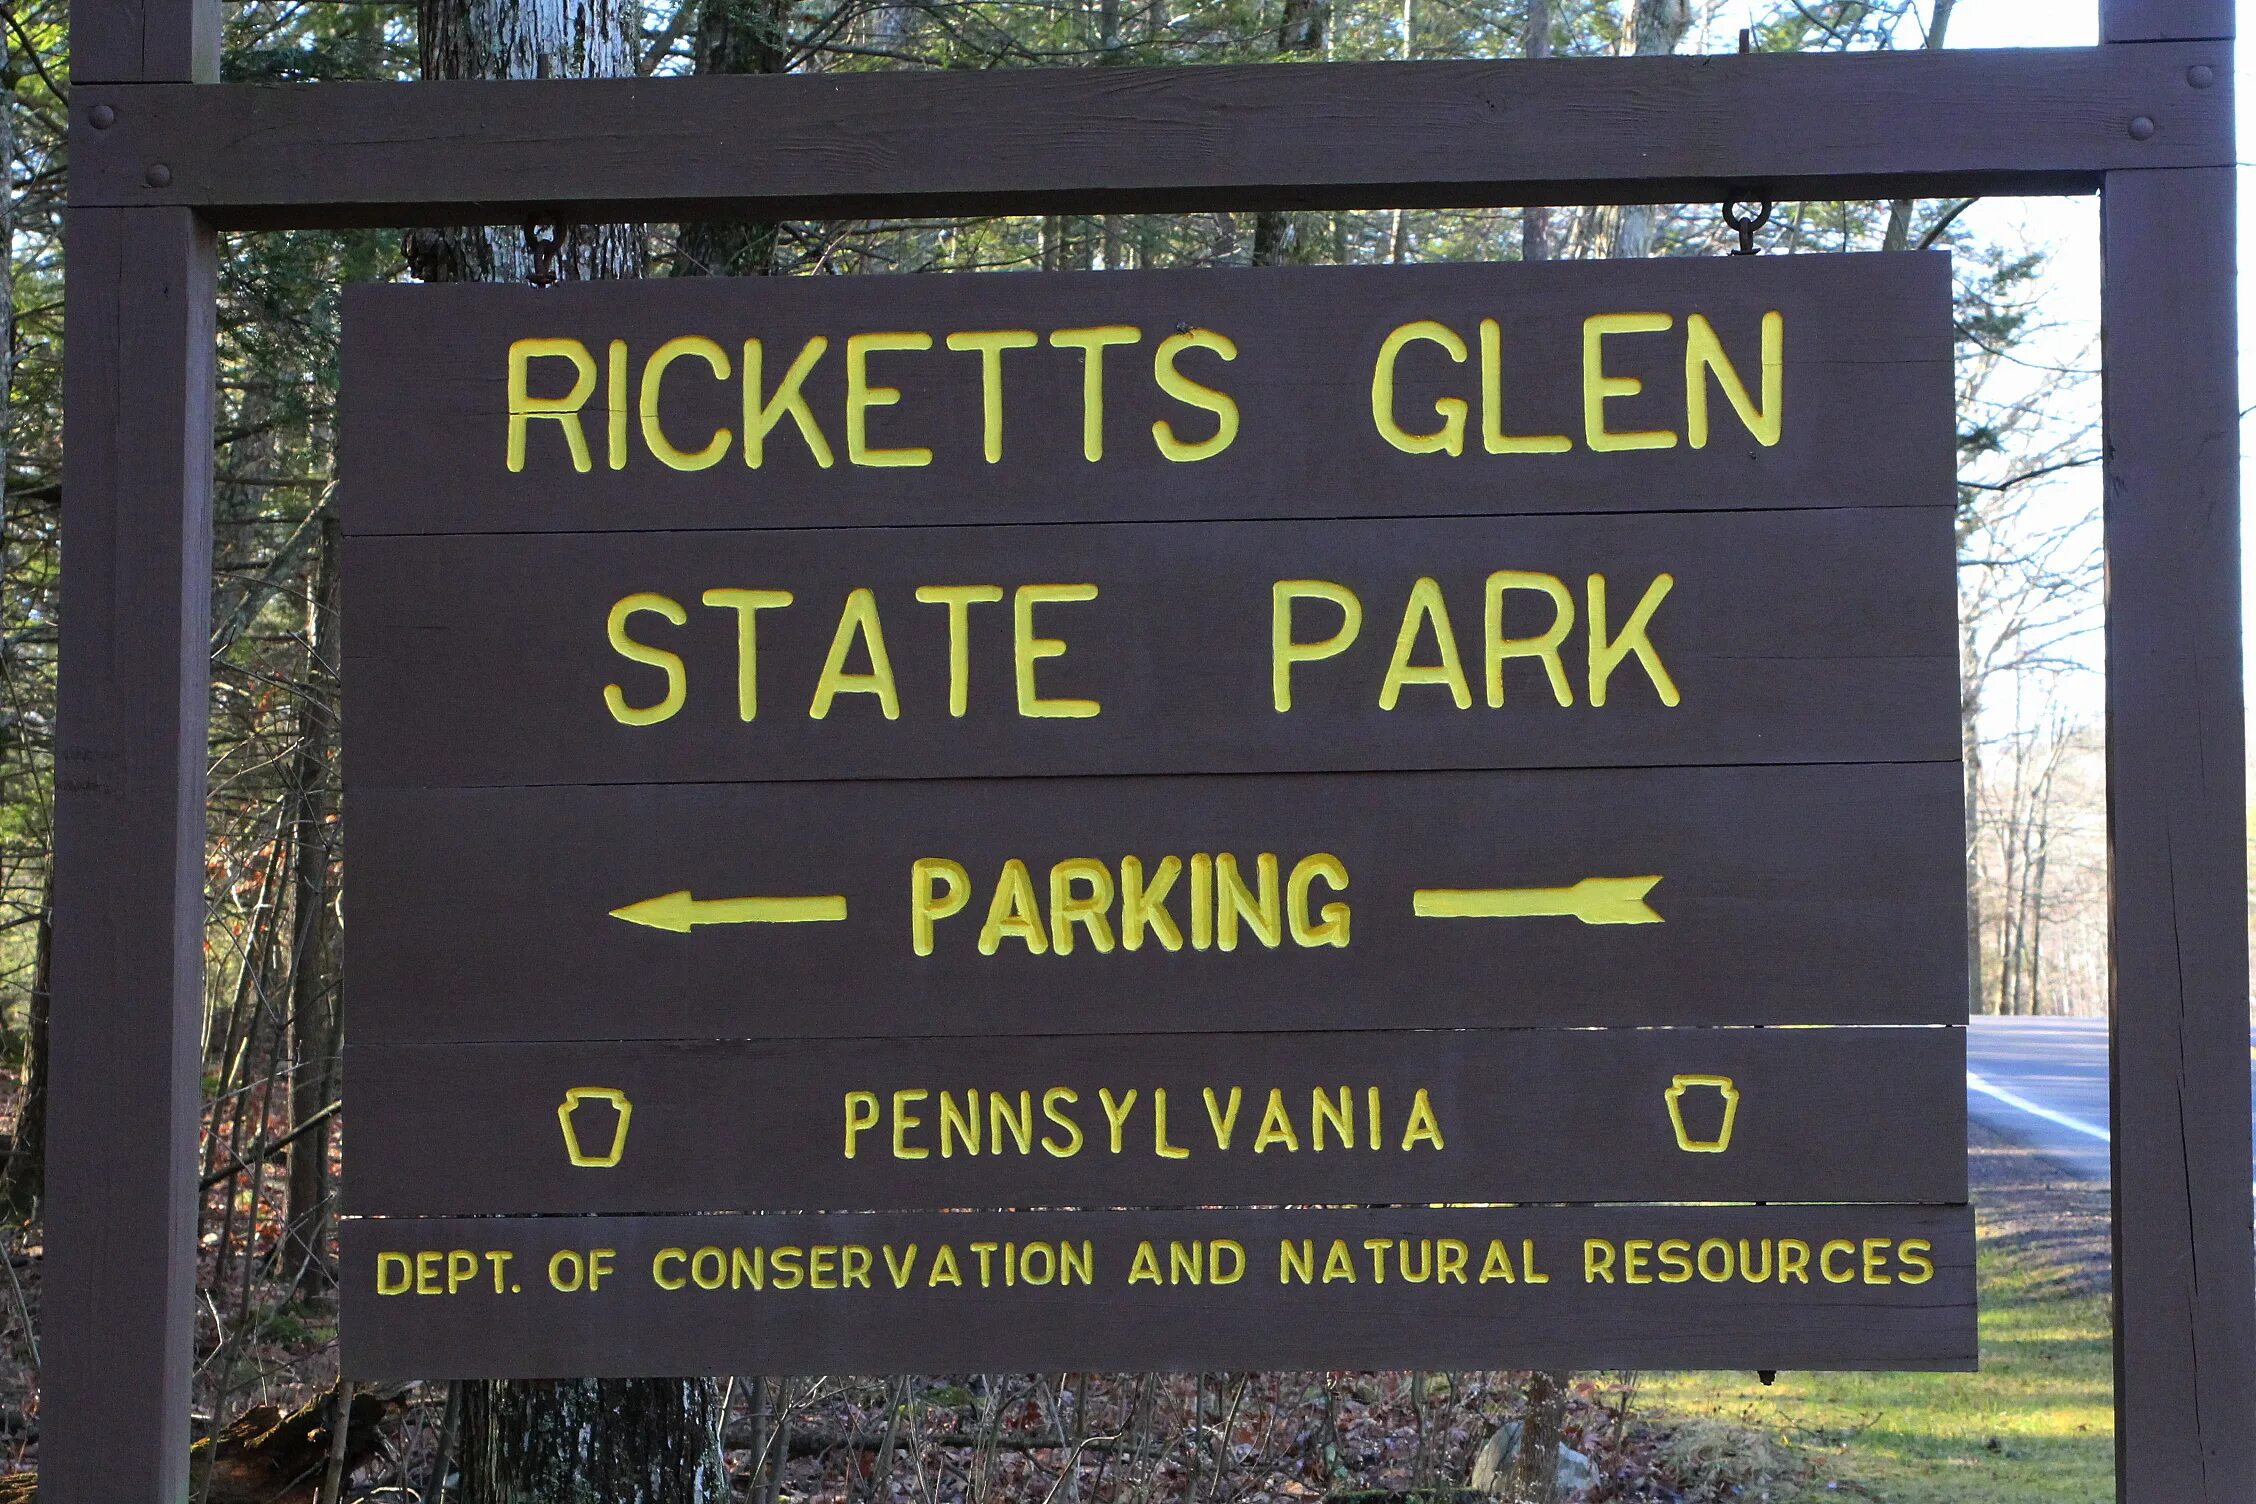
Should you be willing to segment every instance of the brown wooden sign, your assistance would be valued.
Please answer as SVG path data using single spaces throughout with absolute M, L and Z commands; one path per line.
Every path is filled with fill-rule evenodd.
M 1135 779 L 974 780 L 357 791 L 354 800 L 357 1043 L 1475 1027 L 1542 1024 L 1959 1023 L 1964 955 L 1926 942 L 1960 922 L 1961 781 L 1955 764 Z
M 1480 1332 L 1525 1334 L 1484 1362 L 1659 1360 L 1962 1364 L 1972 1349 L 1964 1140 L 1963 830 L 1956 667 L 1947 266 L 1919 256 L 1284 273 L 370 290 L 348 308 L 345 452 L 357 1026 L 347 1321 L 355 1367 L 489 1374 L 885 1365 L 1441 1361 Z M 1014 1279 L 831 1307 L 696 1318 L 707 1265 L 805 1246 L 936 1257 L 968 1208 L 1008 1246 L 1091 1249 L 1088 1281 L 1050 1284 L 1021 1321 Z M 1402 1249 L 1499 1247 L 1561 1272 L 1484 1306 L 1477 1282 L 1294 1284 L 1295 1237 L 1372 1252 L 1318 1215 L 1237 1207 L 1543 1208 L 1356 1213 Z M 1143 1309 L 1143 1245 L 1255 1269 Z M 1815 1250 L 1807 1281 L 1674 1275 L 1741 1242 Z M 1652 1228 L 1662 1305 L 1582 1264 Z M 1264 1322 L 1304 1336 L 1240 1346 Z M 891 1312 L 895 1346 L 856 1334 Z
M 1487 1367 L 1501 1352 L 1542 1367 L 1575 1368 L 1599 1351 L 1633 1367 L 1973 1368 L 1974 1237 L 1962 1209 L 1892 1206 L 1643 1206 L 842 1214 L 571 1219 L 357 1219 L 345 1224 L 343 1277 L 353 1363 L 372 1378 L 476 1371 L 506 1377 L 736 1372 L 750 1353 L 775 1372 L 1168 1370 Z
M 346 1066 L 365 1129 L 380 1145 L 421 1146 L 417 1154 L 377 1153 L 355 1171 L 353 1210 L 368 1215 L 697 1212 L 812 1208 L 828 1203 L 868 1208 L 1606 1201 L 1962 1201 L 1966 1186 L 1962 1034 L 1949 1028 L 1544 1030 L 1166 1034 L 352 1047 Z
M 354 733 L 355 784 L 508 784 L 1944 760 L 1959 757 L 1952 512 L 1926 507 L 1426 520 L 774 531 L 353 540 L 347 558 L 358 630 L 346 649 L 362 718 Z
M 1752 273 L 1717 260 L 1206 272 L 653 281 L 586 287 L 366 287 L 348 291 L 341 448 L 345 526 L 355 533 L 441 534 L 1012 522 L 1187 520 L 1951 504 L 1952 387 L 1947 258 L 1791 257 Z

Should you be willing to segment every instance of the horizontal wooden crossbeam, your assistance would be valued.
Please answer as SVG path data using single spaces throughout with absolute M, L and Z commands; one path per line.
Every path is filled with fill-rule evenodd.
M 1780 198 L 2093 192 L 2107 170 L 2230 165 L 2230 43 L 2203 41 L 1997 51 L 991 71 L 573 81 L 299 85 L 81 84 L 73 96 L 72 201 L 81 206 L 188 206 L 221 227 L 393 226 L 554 218 L 667 219 L 728 213 L 783 217 L 1703 201 L 1731 192 Z

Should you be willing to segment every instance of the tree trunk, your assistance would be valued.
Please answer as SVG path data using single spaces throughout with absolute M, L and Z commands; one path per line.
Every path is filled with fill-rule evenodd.
M 289 1148 L 284 1239 L 278 1255 L 285 1271 L 302 1270 L 305 1286 L 325 1290 L 336 1281 L 328 1250 L 331 1204 L 328 1110 L 339 1082 L 340 1018 L 332 877 L 335 849 L 330 790 L 337 715 L 337 525 L 333 512 L 321 518 L 316 563 L 307 611 L 304 680 L 297 708 L 297 747 L 291 762 L 294 810 L 293 923 L 289 969 L 293 1073 L 290 1094 L 292 1131 L 314 1123 Z
M 1530 1373 L 1524 1392 L 1525 1401 L 1520 1442 L 1507 1473 L 1500 1498 L 1508 1504 L 1553 1504 L 1557 1496 L 1557 1470 L 1570 1381 L 1567 1374 L 1538 1371 Z
M 1280 56 L 1315 57 L 1324 53 L 1331 12 L 1331 0 L 1286 0 L 1275 43 Z M 1308 259 L 1299 219 L 1293 210 L 1260 211 L 1255 215 L 1250 262 L 1258 267 Z
M 0 1169 L 0 1203 L 23 1215 L 32 1212 L 44 1195 L 44 1149 L 49 1050 L 52 876 L 50 871 L 36 924 L 34 964 L 28 1011 L 25 1063 L 22 1078 L 22 1093 L 15 1133 L 4 1164 Z
M 1883 240 L 1883 250 L 1900 251 L 1908 248 L 1910 226 L 1916 205 L 1916 200 L 1906 198 L 1892 201 Z M 1943 48 L 1955 0 L 1935 0 L 1924 44 L 1927 50 L 1939 50 Z
M 635 6 L 628 0 L 421 0 L 421 48 L 425 79 L 514 79 L 634 77 Z M 411 272 L 424 281 L 526 281 L 538 271 L 568 280 L 639 276 L 644 262 L 640 227 L 617 225 L 561 226 L 552 268 L 539 265 L 527 230 L 509 227 L 411 231 L 404 248 Z
M 462 1504 L 699 1504 L 728 1498 L 711 1386 L 700 1381 L 614 1380 L 564 1380 L 465 1384 L 459 1445 Z
M 1690 0 L 1637 0 L 1631 27 L 1632 53 L 1637 56 L 1655 56 L 1673 53 L 1691 26 Z M 1630 205 L 1620 209 L 1607 255 L 1619 258 L 1643 258 L 1652 255 L 1657 210 L 1651 205 Z
M 787 30 L 789 0 L 681 0 L 699 6 L 695 37 L 696 64 L 699 75 L 777 74 L 788 71 L 790 54 Z M 774 220 L 718 219 L 683 223 L 672 269 L 675 276 L 758 276 L 776 272 L 781 227 Z
M 465 1382 L 459 1448 L 463 1504 L 699 1504 L 727 1497 L 726 1475 L 717 1450 L 718 1394 L 708 1380 Z M 545 78 L 633 76 L 635 15 L 629 0 L 422 0 L 422 53 L 425 78 Z M 525 235 L 515 230 L 468 229 L 419 232 L 408 241 L 409 267 L 424 280 L 526 281 L 536 269 Z M 642 271 L 642 231 L 632 226 L 561 226 L 552 273 L 561 280 L 630 277 Z
M 1527 0 L 1525 28 L 1525 55 L 1530 61 L 1550 58 L 1552 51 L 1552 16 L 1550 0 Z M 1521 232 L 1521 259 L 1528 262 L 1541 261 L 1549 257 L 1549 207 L 1529 206 L 1522 209 Z

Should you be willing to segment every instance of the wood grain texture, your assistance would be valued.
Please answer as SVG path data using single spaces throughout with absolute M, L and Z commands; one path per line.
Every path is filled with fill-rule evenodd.
M 1462 1027 L 1556 1024 L 1953 1023 L 1965 1017 L 1960 769 L 1938 765 L 1246 778 L 1172 778 L 355 792 L 354 1039 L 366 1043 L 694 1037 Z M 1105 904 L 1105 951 L 1078 925 L 1070 955 L 1010 939 L 983 956 L 977 940 L 1006 859 L 1025 862 L 1046 921 L 1053 863 L 1095 857 L 1118 889 L 1124 855 L 1137 854 L 1146 881 L 1177 860 L 1165 903 L 1178 948 L 1149 931 L 1123 949 L 1124 905 Z M 1278 853 L 1279 890 L 1302 857 L 1329 852 L 1349 885 L 1310 884 L 1309 922 L 1330 902 L 1349 906 L 1346 948 L 1239 934 L 1235 950 L 1191 950 L 1191 854 L 1231 851 L 1250 886 L 1262 851 Z M 1434 918 L 1413 913 L 1419 888 L 1555 887 L 1627 873 L 1663 876 L 1646 898 L 1663 923 L 1584 924 L 1574 917 Z M 684 934 L 607 917 L 621 906 L 684 890 L 705 901 L 747 895 L 838 894 L 844 922 L 703 924 Z M 934 922 L 931 955 L 914 952 L 912 863 L 929 855 L 959 861 L 970 885 L 959 914 Z
M 1964 1027 L 1874 1029 L 1534 1030 L 705 1041 L 347 1047 L 355 1136 L 349 1208 L 356 1215 L 668 1213 L 816 1208 L 892 1209 L 1642 1200 L 1952 1202 L 1965 1200 Z M 557 1112 L 573 1087 L 617 1089 L 633 1104 L 628 1141 L 615 1168 L 571 1164 Z M 938 1092 L 1031 1095 L 1033 1122 L 1025 1151 L 1012 1131 L 988 1132 L 983 1152 L 939 1154 Z M 1726 1151 L 1679 1149 L 1665 1095 L 1680 1074 L 1729 1077 L 1741 1097 Z M 1314 1149 L 1311 1091 L 1351 1087 L 1358 1146 Z M 1689 1135 L 1710 1140 L 1722 1132 L 1723 1094 L 1698 1086 L 1679 1099 Z M 574 1120 L 586 1155 L 609 1147 L 615 1109 L 583 1101 Z M 846 1092 L 872 1092 L 881 1117 L 845 1156 Z M 1426 1091 L 1444 1143 L 1404 1146 L 1418 1090 Z M 1261 1134 L 1272 1093 L 1296 1121 L 1297 1152 Z M 1380 1148 L 1370 1149 L 1366 1087 L 1381 1087 Z M 1109 1090 L 1123 1126 L 1115 1154 L 1100 1089 Z M 894 1118 L 892 1092 L 934 1093 L 902 1105 L 921 1127 Z M 1083 1139 L 1043 1111 L 1051 1088 L 1075 1092 L 1054 1102 Z M 1159 1146 L 1156 1091 L 1168 1099 L 1167 1153 Z M 852 998 L 808 999 L 850 1012 Z M 1245 1090 L 1234 1117 L 1229 1088 Z
M 187 1493 L 202 1010 L 205 749 L 207 717 L 215 287 L 212 239 L 187 211 L 73 210 L 68 220 L 70 355 L 66 371 L 65 639 L 60 669 L 56 767 L 55 900 L 40 1460 L 48 1497 L 172 1503 Z
M 2118 1470 L 2123 1499 L 2226 1501 L 2256 1497 L 2256 1272 L 2251 1266 L 2248 986 L 2234 297 L 2232 175 L 2221 171 L 2110 176 L 2104 204 L 2108 729 L 2113 968 L 2113 1122 Z
M 453 533 L 1466 514 L 1953 504 L 1949 259 L 1930 254 L 1436 266 L 857 278 L 650 279 L 534 287 L 381 285 L 346 294 L 340 516 L 350 533 Z M 577 471 L 558 423 L 529 423 L 522 471 L 508 469 L 508 352 L 514 339 L 575 338 L 600 362 L 624 339 L 636 412 L 644 364 L 662 342 L 687 333 L 713 339 L 733 364 L 726 382 L 692 358 L 662 377 L 660 415 L 673 442 L 692 450 L 726 427 L 738 440 L 711 469 L 675 470 L 653 456 L 636 417 L 612 470 L 599 389 L 587 409 L 592 469 Z M 1784 411 L 1776 445 L 1758 444 L 1709 376 L 1712 431 L 1705 448 L 1686 442 L 1685 337 L 1692 314 L 1703 315 L 1758 398 L 1762 318 L 1775 310 L 1783 319 Z M 1132 327 L 1141 338 L 1103 355 L 1102 459 L 1086 459 L 1083 351 L 1046 345 L 1002 355 L 1000 458 L 986 459 L 980 353 L 944 347 L 951 332 Z M 1471 402 L 1464 454 L 1404 453 L 1373 422 L 1373 370 L 1391 332 L 1415 321 L 1440 321 L 1469 346 L 1461 363 L 1430 342 L 1410 344 L 1395 363 L 1399 423 L 1416 434 L 1438 429 L 1437 400 Z M 1671 330 L 1605 336 L 1603 368 L 1645 386 L 1605 404 L 1610 429 L 1676 432 L 1672 448 L 1592 452 L 1584 418 L 1584 319 L 1633 310 L 1670 314 Z M 743 341 L 760 339 L 764 399 L 813 335 L 829 341 L 801 388 L 830 450 L 819 463 L 789 418 L 765 437 L 758 469 L 743 454 Z M 1216 434 L 1218 421 L 1155 385 L 1155 351 L 1179 330 L 1213 330 L 1233 343 L 1235 358 L 1197 349 L 1176 356 L 1181 373 L 1230 394 L 1240 417 L 1235 441 L 1210 459 L 1169 460 L 1152 435 L 1162 419 L 1186 443 Z M 923 331 L 934 348 L 870 354 L 870 380 L 902 395 L 867 418 L 871 444 L 930 449 L 927 465 L 854 464 L 847 443 L 847 338 L 865 331 Z M 1497 321 L 1499 433 L 1563 436 L 1569 453 L 1485 453 L 1479 325 Z M 528 387 L 545 396 L 570 390 L 570 365 L 551 356 L 533 363 Z
M 845 530 L 347 540 L 346 588 L 354 625 L 345 650 L 357 710 L 346 731 L 352 787 L 675 781 L 1928 760 L 1959 758 L 1951 513 L 1940 507 L 1491 519 Z M 1532 569 L 1571 582 L 1575 623 L 1563 644 L 1567 707 L 1535 659 L 1503 662 L 1503 705 L 1490 708 L 1483 650 L 1486 579 L 1500 569 Z M 1276 709 L 1272 636 L 1276 581 L 1336 581 L 1362 600 L 1362 631 L 1337 657 L 1292 668 L 1289 711 Z M 1400 685 L 1390 710 L 1381 699 L 1414 586 L 1437 581 L 1466 674 L 1466 709 L 1446 683 Z M 875 693 L 842 693 L 811 714 L 850 590 L 871 590 L 899 698 L 894 719 Z M 1663 573 L 1674 581 L 1651 615 L 1649 635 L 1679 704 L 1635 657 L 1613 670 L 1603 707 L 1590 704 L 1590 574 L 1606 576 L 1608 631 L 1615 634 Z M 1027 716 L 1018 708 L 1013 592 L 1032 582 L 1094 584 L 1096 599 L 1030 607 L 1033 632 L 1069 646 L 1033 669 L 1039 696 L 1095 701 L 1097 715 Z M 666 673 L 613 650 L 606 623 L 617 602 L 646 591 L 679 604 L 684 625 L 638 613 L 626 636 L 683 656 L 684 707 L 656 725 L 625 725 L 611 707 L 660 704 Z M 790 590 L 793 605 L 758 613 L 754 720 L 742 720 L 738 611 L 699 602 L 714 587 Z M 952 715 L 949 614 L 919 587 L 991 583 L 1007 598 L 968 609 L 963 716 Z M 1559 614 L 1544 594 L 1513 590 L 1503 600 L 1505 636 L 1540 634 Z M 1293 640 L 1318 643 L 1340 630 L 1341 607 L 1313 598 L 1293 606 Z M 1435 627 L 1418 619 L 1409 663 L 1438 664 Z M 866 673 L 866 647 L 850 629 L 848 665 Z
M 910 214 L 1712 201 L 1734 187 L 1786 198 L 2089 191 L 2109 168 L 2230 164 L 2228 100 L 2184 85 L 2189 62 L 2228 71 L 2229 47 L 2086 49 L 1146 69 L 1128 68 L 644 80 L 101 89 L 78 102 L 113 104 L 121 123 L 72 159 L 75 202 L 196 205 L 227 226 L 519 223 L 528 217 L 670 219 L 710 215 L 853 217 Z M 2153 139 L 2132 140 L 2124 123 L 2142 113 L 2161 122 Z M 143 174 L 152 159 L 173 166 L 170 185 L 151 189 Z
M 2108 43 L 2201 40 L 2228 40 L 2236 36 L 2234 0 L 2099 0 L 2101 39 Z
M 74 0 L 69 8 L 71 80 L 74 86 L 163 83 L 209 85 L 217 81 L 222 19 L 219 0 Z M 90 99 L 71 112 L 75 140 L 91 140 L 97 133 L 81 128 L 92 106 Z
M 841 1372 L 1208 1371 L 1217 1369 L 1756 1368 L 1973 1368 L 1976 1357 L 1972 1212 L 1959 1207 L 1691 1207 L 1651 1206 L 637 1218 L 346 1221 L 342 1228 L 346 1373 L 367 1380 L 431 1374 L 512 1377 Z M 774 1288 L 700 1289 L 679 1259 L 657 1266 L 682 1289 L 663 1290 L 652 1276 L 661 1251 L 744 1250 L 826 1246 L 834 1283 L 843 1246 L 861 1246 L 870 1260 L 869 1288 Z M 1762 1280 L 1706 1280 L 1621 1282 L 1622 1243 L 1684 1239 L 1720 1273 L 1744 1243 Z M 1128 1283 L 1137 1244 L 1148 1239 L 1166 1275 L 1173 1244 L 1239 1243 L 1245 1271 L 1234 1283 Z M 449 1295 L 376 1294 L 378 1254 L 475 1253 L 480 1276 Z M 1090 1282 L 1032 1284 L 1016 1278 L 1019 1248 L 1089 1243 Z M 594 1291 L 553 1289 L 546 1268 L 557 1251 L 609 1248 L 615 1273 Z M 1777 1243 L 1790 1238 L 1832 1253 L 1836 1284 L 1813 1269 L 1807 1284 L 1775 1278 Z M 1403 1278 L 1444 1258 L 1426 1245 L 1452 1239 L 1465 1246 L 1465 1280 Z M 1309 1284 L 1284 1280 L 1279 1245 L 1308 1242 L 1320 1278 Z M 1583 1277 L 1586 1239 L 1613 1244 L 1617 1283 Z M 1344 1240 L 1357 1277 L 1320 1277 L 1334 1240 Z M 1514 1277 L 1478 1280 L 1493 1241 L 1501 1242 Z M 965 1276 L 961 1286 L 930 1282 L 943 1243 Z M 1935 1273 L 1918 1283 L 1901 1282 L 1905 1242 Z M 492 1290 L 490 1252 L 508 1252 L 504 1292 Z M 1863 1281 L 1866 1239 L 1872 1246 L 1884 1284 Z M 993 1243 L 985 1288 L 974 1243 Z M 1525 1279 L 1528 1243 L 1544 1282 Z M 1373 1279 L 1373 1257 L 1387 1260 L 1385 1280 Z

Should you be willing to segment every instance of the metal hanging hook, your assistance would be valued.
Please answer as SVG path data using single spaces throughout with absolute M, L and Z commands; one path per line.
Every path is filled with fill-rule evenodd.
M 1744 207 L 1743 201 L 1727 197 L 1722 207 L 1722 215 L 1727 225 L 1737 233 L 1740 247 L 1728 253 L 1735 256 L 1751 256 L 1760 254 L 1760 250 L 1755 244 L 1755 236 L 1769 221 L 1774 205 L 1768 198 L 1755 201 L 1756 206 L 1751 213 L 1741 212 Z
M 528 221 L 524 230 L 527 247 L 533 262 L 527 279 L 535 286 L 547 286 L 557 282 L 559 257 L 565 232 L 561 225 L 552 226 L 545 235 L 536 222 Z

